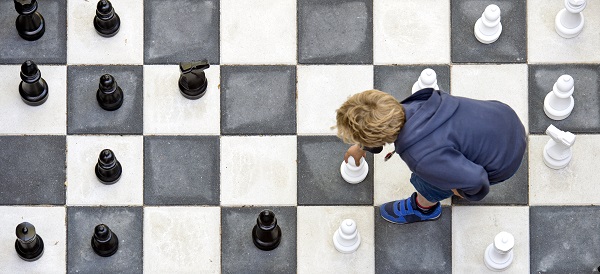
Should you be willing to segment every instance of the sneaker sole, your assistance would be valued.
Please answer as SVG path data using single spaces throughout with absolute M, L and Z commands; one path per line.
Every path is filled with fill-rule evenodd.
M 417 223 L 421 222 L 434 221 L 440 218 L 441 214 L 436 217 L 431 219 L 430 219 L 419 221 L 407 223 L 402 223 L 391 221 L 385 218 L 381 217 L 381 218 L 390 223 L 395 224 L 401 225 L 408 224 Z

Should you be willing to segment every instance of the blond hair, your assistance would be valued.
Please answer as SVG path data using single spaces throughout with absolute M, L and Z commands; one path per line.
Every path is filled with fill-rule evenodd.
M 396 140 L 397 136 L 405 121 L 405 116 L 403 107 L 393 96 L 384 92 L 377 90 L 368 90 L 363 92 L 353 95 L 336 110 L 337 128 L 337 136 L 344 142 L 350 144 L 357 144 L 368 147 L 377 147 L 382 146 L 386 143 L 392 143 Z

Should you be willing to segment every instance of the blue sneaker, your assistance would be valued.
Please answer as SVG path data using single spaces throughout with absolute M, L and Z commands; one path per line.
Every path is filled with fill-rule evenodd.
M 399 224 L 406 224 L 410 223 L 435 220 L 440 217 L 442 212 L 441 205 L 438 201 L 437 205 L 431 210 L 430 214 L 425 214 L 417 208 L 416 201 L 417 192 L 415 192 L 408 198 L 403 200 L 399 200 L 386 203 L 380 206 L 380 211 L 382 218 L 392 223 Z

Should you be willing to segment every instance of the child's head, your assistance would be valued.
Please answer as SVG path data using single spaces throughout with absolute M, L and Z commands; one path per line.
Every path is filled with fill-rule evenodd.
M 377 147 L 382 146 L 387 143 L 392 143 L 396 140 L 397 136 L 405 121 L 405 117 L 404 110 L 400 103 L 391 95 L 378 90 L 368 90 L 351 96 L 337 111 L 337 134 L 345 143 L 352 144 L 358 144 L 368 147 Z

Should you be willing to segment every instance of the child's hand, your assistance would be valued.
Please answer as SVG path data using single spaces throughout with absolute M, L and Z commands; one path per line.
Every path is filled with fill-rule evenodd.
M 359 166 L 360 164 L 361 157 L 366 157 L 366 151 L 362 150 L 359 145 L 354 145 L 350 147 L 345 154 L 344 159 L 345 162 L 348 163 L 348 160 L 351 155 L 354 158 L 356 166 Z

